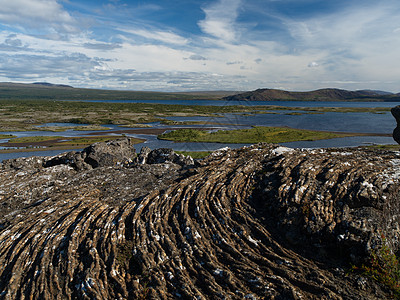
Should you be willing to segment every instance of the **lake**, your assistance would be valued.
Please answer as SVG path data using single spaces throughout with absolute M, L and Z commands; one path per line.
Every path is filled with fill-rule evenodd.
M 215 106 L 240 105 L 254 106 L 261 105 L 268 105 L 290 107 L 392 107 L 400 105 L 400 102 L 362 102 L 356 101 L 352 102 L 336 101 L 234 101 L 212 100 L 86 100 L 83 102 L 92 102 L 115 103 L 138 103 L 161 104 L 184 105 L 192 105 Z
M 351 147 L 370 144 L 396 144 L 391 137 L 383 136 L 372 136 L 376 134 L 391 134 L 396 125 L 395 121 L 390 112 L 377 114 L 373 113 L 346 113 L 330 112 L 318 114 L 305 113 L 300 115 L 289 115 L 290 111 L 275 111 L 271 114 L 224 114 L 214 117 L 171 117 L 170 120 L 181 121 L 201 121 L 209 124 L 193 126 L 190 127 L 215 127 L 219 129 L 233 129 L 248 128 L 254 125 L 263 126 L 286 126 L 294 128 L 315 130 L 347 132 L 371 133 L 371 136 L 353 137 L 315 141 L 308 141 L 285 143 L 281 144 L 290 147 L 309 148 L 332 147 Z M 291 101 L 224 101 L 198 100 L 194 101 L 182 100 L 126 100 L 122 101 L 116 100 L 114 101 L 95 101 L 99 102 L 152 103 L 188 105 L 213 105 L 217 106 L 228 105 L 275 105 L 289 107 L 393 107 L 400 104 L 399 102 L 337 102 Z M 225 147 L 237 148 L 248 144 L 191 143 L 180 143 L 158 140 L 155 135 L 127 134 L 132 137 L 146 138 L 146 142 L 135 146 L 138 152 L 144 146 L 151 148 L 171 148 L 175 150 L 190 151 L 210 151 Z M 77 131 L 70 130 L 63 132 L 34 131 L 30 132 L 7 132 L 7 134 L 13 134 L 19 137 L 38 135 L 74 137 L 92 133 L 94 131 Z M 63 151 L 46 151 L 24 152 L 5 154 L 0 154 L 0 161 L 10 158 L 35 155 L 44 156 L 55 155 Z M 152 122 L 152 126 L 160 128 L 170 128 L 171 126 Z M 106 125 L 113 130 L 120 130 L 125 128 L 112 125 Z M 63 126 L 72 124 L 47 124 Z M 216 123 L 223 123 L 223 125 L 211 125 Z M 181 126 L 173 126 L 178 128 Z

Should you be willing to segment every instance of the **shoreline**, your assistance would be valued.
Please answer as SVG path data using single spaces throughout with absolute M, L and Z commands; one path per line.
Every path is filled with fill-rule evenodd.
M 79 148 L 83 149 L 94 142 L 89 140 L 92 139 L 101 136 L 103 140 L 111 140 L 120 138 L 127 134 L 136 134 L 153 135 L 157 136 L 167 131 L 181 129 L 187 129 L 191 127 L 181 127 L 177 128 L 171 127 L 166 128 L 149 128 L 129 129 L 115 130 L 100 132 L 94 132 L 75 137 L 78 141 L 81 137 L 83 140 L 86 136 L 89 139 L 86 143 L 75 143 L 71 142 L 71 144 L 57 145 L 59 142 L 65 143 L 65 137 L 61 138 L 35 142 L 9 143 L 0 143 L 0 147 L 18 147 L 18 149 L 0 149 L 0 154 L 6 154 L 24 152 L 35 152 L 57 150 L 55 151 L 64 150 L 71 150 Z M 333 131 L 326 131 L 314 130 L 314 131 L 337 134 L 347 134 L 357 136 L 368 136 L 391 137 L 393 134 L 377 133 L 348 133 Z M 134 144 L 139 144 L 145 142 L 147 139 L 135 138 Z M 215 128 L 210 127 L 208 128 L 200 128 L 200 130 L 211 130 Z M 114 136 L 119 135 L 121 136 Z

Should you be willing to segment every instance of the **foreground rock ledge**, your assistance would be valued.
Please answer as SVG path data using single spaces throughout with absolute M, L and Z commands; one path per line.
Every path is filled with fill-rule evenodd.
M 396 152 L 350 149 L 297 150 L 264 144 L 233 150 L 216 151 L 207 158 L 196 162 L 166 149 L 144 149 L 138 156 L 129 148 L 131 143 L 127 140 L 103 144 L 97 144 L 78 153 L 74 152 L 50 158 L 31 158 L 3 161 L 0 177 L 0 299 L 60 299 L 64 298 L 99 299 L 275 299 L 385 299 L 389 292 L 367 278 L 345 272 L 351 263 L 362 263 L 372 249 L 382 243 L 381 234 L 385 235 L 394 252 L 399 248 L 399 201 L 400 154 Z

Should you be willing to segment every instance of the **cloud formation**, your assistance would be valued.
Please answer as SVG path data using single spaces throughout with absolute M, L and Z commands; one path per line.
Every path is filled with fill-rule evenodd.
M 361 1 L 273 0 L 247 0 L 173 1 L 166 3 L 159 0 L 140 1 L 38 0 L 0 0 L 0 81 L 17 81 L 21 82 L 44 81 L 69 84 L 74 86 L 173 91 L 212 89 L 249 90 L 265 87 L 293 90 L 308 90 L 326 87 L 334 87 L 350 89 L 376 89 L 399 92 L 400 68 L 398 53 L 400 46 L 400 2 L 392 0 L 373 1 L 369 0 Z
M 237 37 L 236 26 L 235 22 L 238 15 L 238 11 L 241 4 L 241 0 L 218 0 L 218 1 L 208 6 L 203 8 L 203 10 L 206 16 L 204 20 L 200 20 L 198 23 L 203 32 L 216 38 L 225 41 L 230 42 L 234 41 Z
M 0 0 L 0 23 L 7 25 L 14 25 L 27 31 L 31 31 L 32 29 L 51 30 L 60 34 L 69 33 L 74 33 L 78 32 L 76 21 L 68 12 L 64 10 L 63 6 L 55 0 Z

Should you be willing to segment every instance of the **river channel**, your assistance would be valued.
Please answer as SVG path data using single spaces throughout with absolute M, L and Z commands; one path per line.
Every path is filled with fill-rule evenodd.
M 395 120 L 389 112 L 379 113 L 345 113 L 335 112 L 315 113 L 299 112 L 302 114 L 290 114 L 299 110 L 289 111 L 283 111 L 271 111 L 264 114 L 223 114 L 213 117 L 171 117 L 170 120 L 179 121 L 201 121 L 206 123 L 205 125 L 191 126 L 189 127 L 212 127 L 216 129 L 233 129 L 248 128 L 252 126 L 286 126 L 294 128 L 316 130 L 344 132 L 370 133 L 369 136 L 350 137 L 325 140 L 284 143 L 282 145 L 290 147 L 301 148 L 350 147 L 372 144 L 395 144 L 394 140 L 389 136 L 378 136 L 383 134 L 390 135 L 396 126 Z M 274 105 L 290 107 L 393 107 L 400 104 L 399 102 L 331 102 L 291 101 L 270 101 L 266 102 L 252 101 L 240 101 L 230 102 L 205 100 L 197 101 L 172 100 L 168 101 L 144 100 L 133 100 L 131 101 L 97 101 L 102 102 L 154 103 L 188 105 L 213 105 L 217 106 L 228 105 Z M 145 143 L 134 145 L 138 152 L 144 145 L 152 149 L 159 148 L 170 148 L 183 151 L 201 151 L 214 150 L 225 147 L 237 148 L 248 144 L 193 143 L 179 143 L 168 141 L 158 140 L 155 135 L 135 134 L 126 134 L 129 136 L 146 139 Z M 77 131 L 69 130 L 62 132 L 36 131 L 16 132 L 3 132 L 7 134 L 12 134 L 18 137 L 31 136 L 63 136 L 68 137 L 83 136 L 87 134 L 106 134 L 111 131 L 122 130 L 127 130 L 127 128 L 107 125 L 111 129 L 100 132 L 96 131 Z M 24 152 L 0 154 L 0 161 L 10 158 L 35 155 L 42 156 L 54 155 L 66 151 L 46 150 L 44 151 Z M 157 123 L 151 123 L 154 128 L 171 128 L 171 125 L 164 125 Z M 70 124 L 48 124 L 61 126 Z M 176 129 L 181 126 L 172 126 Z

